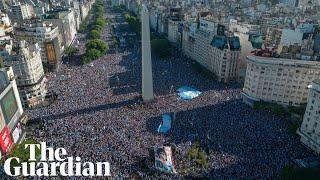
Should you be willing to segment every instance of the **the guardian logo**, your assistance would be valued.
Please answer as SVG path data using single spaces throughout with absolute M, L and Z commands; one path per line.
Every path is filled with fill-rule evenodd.
M 80 157 L 66 157 L 68 152 L 63 148 L 59 148 L 55 150 L 52 148 L 47 147 L 45 142 L 38 144 L 25 144 L 25 149 L 29 148 L 30 155 L 29 162 L 24 162 L 20 163 L 20 159 L 16 157 L 9 158 L 5 161 L 4 168 L 6 174 L 10 176 L 48 176 L 52 177 L 57 176 L 82 176 L 86 177 L 101 176 L 110 176 L 110 164 L 107 162 L 96 162 L 95 164 L 91 162 L 86 162 L 82 163 Z M 41 155 L 40 162 L 35 162 L 37 161 L 35 153 L 36 148 L 40 149 Z M 15 161 L 17 162 L 21 165 L 15 166 L 10 164 Z

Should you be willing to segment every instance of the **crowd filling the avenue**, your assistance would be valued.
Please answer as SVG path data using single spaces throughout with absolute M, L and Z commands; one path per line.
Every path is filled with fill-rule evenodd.
M 311 150 L 303 146 L 297 134 L 297 127 L 293 127 L 294 115 L 302 117 L 297 118 L 300 126 L 304 109 L 300 107 L 286 107 L 264 99 L 255 100 L 256 104 L 252 107 L 244 103 L 245 86 L 249 84 L 257 88 L 273 91 L 271 87 L 262 88 L 258 85 L 265 84 L 259 81 L 247 82 L 248 77 L 221 78 L 218 72 L 238 73 L 238 64 L 230 63 L 232 58 L 239 60 L 240 50 L 246 50 L 242 44 L 245 38 L 253 40 L 249 44 L 262 44 L 262 36 L 250 35 L 246 33 L 261 33 L 248 29 L 257 27 L 244 24 L 248 31 L 239 32 L 234 29 L 235 33 L 242 33 L 247 36 L 233 37 L 220 22 L 224 18 L 216 6 L 212 12 L 201 12 L 193 8 L 190 16 L 184 16 L 191 24 L 178 23 L 177 19 L 183 4 L 168 8 L 168 28 L 161 25 L 167 16 L 161 14 L 164 2 L 148 2 L 132 10 L 133 1 L 127 5 L 114 6 L 115 1 L 96 0 L 87 2 L 88 15 L 74 31 L 70 43 L 66 43 L 54 65 L 39 69 L 44 94 L 36 93 L 43 99 L 19 97 L 27 103 L 39 100 L 31 106 L 19 106 L 23 121 L 14 116 L 15 108 L 6 107 L 6 111 L 10 111 L 18 125 L 14 126 L 8 121 L 0 125 L 4 129 L 0 140 L 9 144 L 2 152 L 2 163 L 11 158 L 21 159 L 22 161 L 7 165 L 7 170 L 14 170 L 13 166 L 23 169 L 23 165 L 45 164 L 48 160 L 26 161 L 27 154 L 22 147 L 27 143 L 42 143 L 53 149 L 64 148 L 70 161 L 79 165 L 88 163 L 108 165 L 106 172 L 114 179 L 271 179 L 280 178 L 281 174 L 293 164 L 300 165 L 297 161 L 315 157 Z M 152 81 L 141 74 L 149 60 L 145 52 L 142 60 L 142 47 L 149 49 L 149 38 L 140 37 L 149 33 L 149 25 L 152 30 L 150 37 L 152 71 L 143 71 L 145 75 L 152 74 Z M 251 73 L 252 78 L 261 79 L 269 71 L 263 65 L 263 71 L 240 71 L 247 76 Z M 205 69 L 201 64 L 206 60 L 214 62 L 212 66 L 225 68 L 218 71 Z M 21 85 L 13 83 L 15 78 L 8 80 L 17 87 L 11 93 L 12 99 L 21 93 Z M 21 73 L 29 78 L 38 72 L 30 64 L 30 74 Z M 241 22 L 234 20 L 229 25 L 240 29 Z M 265 49 L 259 58 L 272 58 Z M 1 163 L 0 177 L 14 179 L 14 177 L 4 176 Z M 39 49 L 38 56 L 39 68 L 43 60 Z M 219 23 L 213 24 L 209 19 L 219 17 Z M 74 9 L 84 1 L 72 2 Z M 305 36 L 309 40 L 302 42 L 308 46 L 313 38 Z M 314 49 L 318 47 L 316 39 L 320 40 L 320 35 L 314 39 Z M 204 46 L 204 42 L 209 35 L 212 41 Z M 55 43 L 48 44 L 45 40 L 46 47 L 53 48 Z M 164 28 L 168 29 L 168 37 L 164 37 Z M 292 109 L 303 111 L 295 114 L 291 113 Z M 72 170 L 83 176 L 78 168 Z M 288 30 L 283 32 L 302 34 L 297 31 L 292 32 Z M 88 177 L 96 179 L 106 179 L 106 177 Z M 286 73 L 285 67 L 276 68 Z M 239 5 L 234 13 L 242 11 Z M 27 52 L 28 48 L 24 48 L 18 52 Z M 0 113 L 4 112 L 1 101 Z M 64 179 L 61 174 L 55 179 Z M 302 27 L 305 32 L 310 26 Z M 145 100 L 146 93 L 151 100 Z M 298 23 L 292 20 L 291 26 Z M 37 85 L 30 83 L 25 87 Z M 47 16 L 54 22 L 53 16 Z M 153 91 L 149 85 L 153 82 Z M 143 19 L 138 14 L 141 10 Z M 195 51 L 188 54 L 188 49 Z M 64 19 L 61 26 L 68 21 Z M 29 56 L 18 56 L 23 59 Z M 291 72 L 299 73 L 300 69 Z M 12 135 L 14 142 L 9 141 Z M 272 57 L 275 62 L 278 57 Z M 283 47 L 283 51 L 290 49 Z M 21 81 L 17 75 L 17 82 Z M 237 81 L 241 79 L 247 83 Z M 308 89 L 304 87 L 306 95 Z M 22 62 L 21 69 L 25 68 Z M 155 95 L 153 100 L 150 94 Z M 277 73 L 280 79 L 281 73 Z
M 48 75 L 49 86 L 58 96 L 57 100 L 50 106 L 27 111 L 30 121 L 40 121 L 44 123 L 44 128 L 35 131 L 34 136 L 38 142 L 46 141 L 50 147 L 63 147 L 74 156 L 79 156 L 85 161 L 93 162 L 97 161 L 101 162 L 106 161 L 110 163 L 112 176 L 117 179 L 137 177 L 146 178 L 177 178 L 189 175 L 193 176 L 222 178 L 245 177 L 257 178 L 262 177 L 272 178 L 293 158 L 311 155 L 300 143 L 299 139 L 288 131 L 284 120 L 265 111 L 256 111 L 242 103 L 240 85 L 226 85 L 204 77 L 192 68 L 192 64 L 183 55 L 176 53 L 169 57 L 160 59 L 153 56 L 153 65 L 155 100 L 147 105 L 140 101 L 141 91 L 141 62 L 138 48 L 132 47 L 120 52 L 108 53 L 89 64 L 81 66 L 76 66 L 66 63 L 61 64 L 59 71 Z M 169 145 L 174 147 L 173 157 L 177 174 L 166 174 L 153 170 L 153 157 L 149 150 L 155 146 Z M 208 164 L 206 168 L 202 167 L 187 156 L 188 152 L 195 142 L 199 142 L 201 147 L 206 151 Z M 176 90 L 183 86 L 190 86 L 202 91 L 201 95 L 194 99 L 186 101 L 179 98 Z M 172 122 L 170 131 L 165 134 L 156 132 L 162 121 L 162 115 L 174 112 L 176 116 Z M 102 36 L 107 38 L 109 32 L 107 28 Z M 79 48 L 83 47 L 80 40 Z

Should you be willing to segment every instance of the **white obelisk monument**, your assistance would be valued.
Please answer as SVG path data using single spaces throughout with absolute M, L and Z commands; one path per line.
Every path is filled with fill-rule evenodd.
M 144 102 L 149 102 L 154 100 L 153 87 L 152 62 L 151 59 L 151 49 L 150 36 L 149 17 L 149 13 L 147 8 L 146 5 L 143 5 L 142 12 L 142 63 L 142 98 Z

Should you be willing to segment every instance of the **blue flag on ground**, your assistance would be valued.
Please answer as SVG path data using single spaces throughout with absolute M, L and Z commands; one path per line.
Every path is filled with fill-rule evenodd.
M 172 118 L 170 114 L 166 114 L 162 115 L 162 122 L 159 126 L 157 131 L 159 132 L 157 133 L 167 133 L 171 128 L 171 124 Z
M 195 98 L 199 96 L 199 94 L 200 96 L 202 92 L 199 91 L 193 88 L 186 86 L 184 86 L 178 89 L 178 94 L 181 99 L 186 100 L 190 100 Z

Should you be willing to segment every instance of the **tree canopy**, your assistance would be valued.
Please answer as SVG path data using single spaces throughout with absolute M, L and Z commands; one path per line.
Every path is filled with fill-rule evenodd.
M 99 39 L 94 39 L 89 41 L 88 41 L 86 45 L 86 52 L 82 58 L 81 61 L 82 64 L 86 64 L 91 62 L 91 61 L 96 59 L 102 56 L 106 53 L 108 49 L 108 45 L 103 41 Z
M 108 47 L 106 43 L 102 40 L 98 39 L 92 39 L 94 40 L 89 40 L 86 45 L 87 50 L 94 49 L 98 50 L 102 53 L 100 54 L 105 54 L 108 49 Z
M 94 60 L 100 57 L 101 57 L 101 52 L 98 50 L 94 49 L 90 49 L 86 52 L 85 56 L 91 60 Z
M 91 30 L 89 34 L 89 38 L 94 39 L 96 39 L 100 38 L 101 33 L 102 32 L 94 29 L 92 30 Z
M 141 33 L 141 23 L 139 19 L 139 18 L 136 17 L 136 16 L 128 14 L 127 12 L 124 16 L 130 27 L 136 34 L 140 35 Z
M 13 148 L 13 149 L 9 155 L 11 157 L 18 157 L 20 159 L 20 163 L 24 162 L 28 162 L 30 155 L 30 153 L 29 148 L 25 149 L 25 145 L 28 144 L 38 144 L 35 140 L 29 139 L 30 140 L 25 140 L 20 144 L 15 144 Z M 37 158 L 38 157 L 40 156 L 40 149 L 37 149 L 37 147 L 35 153 Z M 16 166 L 20 164 L 15 161 L 12 161 L 12 166 Z
M 75 55 L 78 51 L 78 49 L 77 48 L 73 46 L 68 46 L 70 47 L 66 48 L 65 53 L 68 57 L 71 57 Z

